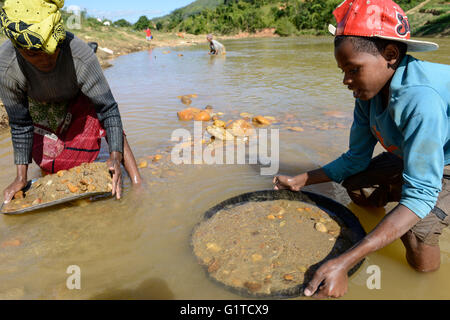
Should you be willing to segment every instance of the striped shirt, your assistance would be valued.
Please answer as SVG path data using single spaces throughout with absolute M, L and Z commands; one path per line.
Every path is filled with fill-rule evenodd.
M 33 123 L 29 110 L 29 98 L 35 101 L 49 103 L 58 103 L 70 101 L 77 97 L 81 92 L 90 99 L 94 106 L 99 119 L 106 131 L 110 152 L 116 151 L 123 152 L 123 128 L 118 106 L 113 96 L 94 51 L 83 41 L 67 31 L 67 37 L 61 45 L 56 67 L 50 72 L 42 72 L 26 61 L 14 47 L 10 41 L 6 41 L 0 48 L 0 97 L 4 104 L 9 117 L 14 151 L 14 160 L 16 165 L 31 163 L 31 158 L 33 142 Z

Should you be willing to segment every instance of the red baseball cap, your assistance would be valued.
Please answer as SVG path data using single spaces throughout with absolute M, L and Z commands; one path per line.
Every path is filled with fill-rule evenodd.
M 337 22 L 337 28 L 329 24 L 329 30 L 334 36 L 345 35 L 371 37 L 375 37 L 407 43 L 408 51 L 420 52 L 437 50 L 440 47 L 435 43 L 410 39 L 410 26 L 406 15 L 399 5 L 390 0 L 344 0 L 333 12 Z

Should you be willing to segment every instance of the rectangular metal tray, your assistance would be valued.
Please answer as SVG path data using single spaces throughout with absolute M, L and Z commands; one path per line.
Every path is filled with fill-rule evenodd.
M 16 215 L 34 211 L 54 206 L 66 203 L 73 201 L 82 199 L 91 198 L 92 200 L 96 200 L 106 198 L 112 196 L 112 192 L 89 192 L 87 193 L 79 194 L 77 195 L 69 196 L 65 198 L 42 204 L 40 204 L 12 212 L 3 212 L 4 202 L 0 208 L 0 214 L 11 215 Z M 25 192 L 38 180 L 36 178 L 35 180 L 29 181 L 28 185 L 22 190 Z

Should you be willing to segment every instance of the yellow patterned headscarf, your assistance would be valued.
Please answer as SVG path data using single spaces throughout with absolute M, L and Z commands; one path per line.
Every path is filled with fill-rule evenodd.
M 59 9 L 64 6 L 64 0 L 6 0 L 2 10 L 0 10 L 0 26 L 4 34 L 13 42 L 16 47 L 27 49 L 39 49 L 49 54 L 54 54 L 59 43 L 64 40 L 66 36 L 61 16 Z

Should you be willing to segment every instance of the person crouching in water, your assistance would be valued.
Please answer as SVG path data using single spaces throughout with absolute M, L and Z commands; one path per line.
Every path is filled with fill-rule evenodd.
M 351 129 L 349 150 L 339 158 L 321 168 L 294 177 L 280 176 L 274 179 L 275 189 L 288 189 L 297 191 L 307 185 L 333 181 L 340 183 L 346 188 L 351 199 L 358 205 L 370 207 L 383 207 L 390 202 L 399 202 L 364 239 L 341 255 L 324 263 L 315 273 L 304 292 L 306 296 L 329 297 L 340 297 L 346 293 L 348 282 L 347 272 L 366 256 L 386 246 L 396 240 L 401 238 L 406 250 L 406 260 L 411 267 L 420 272 L 431 272 L 440 268 L 439 236 L 450 223 L 450 179 L 450 103 L 449 84 L 450 66 L 417 60 L 406 51 L 432 51 L 439 47 L 433 43 L 410 39 L 410 27 L 406 16 L 399 5 L 390 0 L 345 0 L 334 12 L 338 24 L 337 29 L 331 26 L 330 30 L 335 36 L 335 56 L 338 66 L 343 72 L 343 83 L 352 91 L 355 98 L 354 121 Z M 375 145 L 379 142 L 388 151 L 372 158 Z M 372 14 L 379 8 L 380 15 Z
M 219 54 L 225 55 L 226 53 L 226 51 L 225 46 L 216 40 L 213 40 L 213 36 L 210 34 L 208 35 L 207 36 L 207 41 L 209 41 L 210 45 L 210 50 L 209 54 L 212 55 L 221 55 Z
M 99 154 L 102 136 L 107 138 L 110 156 L 107 163 L 112 174 L 112 194 L 120 200 L 122 184 L 121 163 L 129 174 L 133 184 L 141 184 L 142 180 L 132 152 L 123 131 L 118 105 L 113 96 L 94 51 L 84 42 L 63 28 L 60 10 L 64 5 L 64 0 L 7 0 L 0 12 L 0 27 L 9 40 L 0 47 L 0 95 L 9 116 L 17 175 L 13 183 L 4 190 L 4 202 L 10 202 L 15 194 L 26 186 L 28 166 L 33 160 L 46 172 L 51 173 L 72 168 L 86 162 L 93 162 Z

